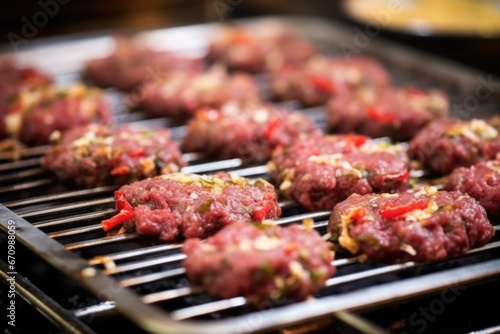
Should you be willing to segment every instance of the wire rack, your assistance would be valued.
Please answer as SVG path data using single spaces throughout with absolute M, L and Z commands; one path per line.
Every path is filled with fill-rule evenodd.
M 438 263 L 420 264 L 409 262 L 401 264 L 385 265 L 366 263 L 346 254 L 338 254 L 334 262 L 337 272 L 316 295 L 304 302 L 270 301 L 265 307 L 252 304 L 243 297 L 220 300 L 211 299 L 200 287 L 190 285 L 181 264 L 185 256 L 180 251 L 181 244 L 161 244 L 133 233 L 108 236 L 102 230 L 100 221 L 115 214 L 113 194 L 115 187 L 107 186 L 88 189 L 78 189 L 62 183 L 42 168 L 40 162 L 46 147 L 23 148 L 20 160 L 12 161 L 8 154 L 1 155 L 0 174 L 0 225 L 5 232 L 9 219 L 16 222 L 16 240 L 31 252 L 84 289 L 90 296 L 84 304 L 74 308 L 61 307 L 57 302 L 48 302 L 46 296 L 20 277 L 17 291 L 59 325 L 73 332 L 93 332 L 88 320 L 120 314 L 146 332 L 155 333 L 255 333 L 315 322 L 334 316 L 362 332 L 381 333 L 386 331 L 351 312 L 384 306 L 440 291 L 450 286 L 487 281 L 500 275 L 499 240 L 500 223 L 494 222 L 497 235 L 491 242 L 462 256 Z M 439 86 L 451 96 L 453 111 L 457 116 L 460 105 L 478 86 L 479 74 L 375 38 L 360 52 L 377 58 L 390 70 L 396 85 L 411 83 L 422 88 Z M 62 85 L 79 80 L 82 67 L 86 60 L 103 55 L 110 50 L 111 35 L 42 41 L 18 56 L 21 62 L 33 63 L 53 73 L 58 83 Z M 202 53 L 211 35 L 222 26 L 218 24 L 198 25 L 143 32 L 143 38 L 153 46 L 166 45 L 179 52 L 196 55 Z M 356 45 L 355 32 L 329 22 L 307 17 L 279 17 L 283 22 L 299 28 L 299 32 L 317 43 L 324 52 L 341 55 L 343 45 Z M 187 153 L 183 156 L 189 164 L 182 171 L 188 173 L 211 173 L 222 170 L 250 178 L 268 178 L 266 165 L 245 165 L 240 159 L 210 160 L 201 154 Z M 108 88 L 105 92 L 112 102 L 118 123 L 129 123 L 139 127 L 169 127 L 175 139 L 181 139 L 186 131 L 184 125 L 174 123 L 168 118 L 149 119 L 139 111 L 130 113 L 121 102 L 123 94 Z M 313 219 L 315 229 L 324 235 L 330 211 L 306 212 L 295 202 L 283 200 L 279 203 L 284 213 L 277 223 L 283 225 L 298 223 L 307 218 Z M 302 108 L 297 101 L 285 101 L 280 103 L 308 114 L 321 126 L 325 125 L 323 107 Z M 500 99 L 497 94 L 479 105 L 470 116 L 490 115 L 498 109 Z M 268 93 L 266 75 L 256 75 L 264 97 Z M 8 271 L 3 261 L 0 275 L 5 282 Z M 241 20 L 241 24 L 254 23 L 256 19 Z

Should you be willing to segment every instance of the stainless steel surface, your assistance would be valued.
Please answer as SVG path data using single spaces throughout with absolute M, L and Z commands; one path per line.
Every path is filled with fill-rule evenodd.
M 130 234 L 107 236 L 100 228 L 100 221 L 114 214 L 113 187 L 80 190 L 62 184 L 54 177 L 40 170 L 40 159 L 44 148 L 31 148 L 23 152 L 22 160 L 14 162 L 5 161 L 0 166 L 0 226 L 6 232 L 9 219 L 16 222 L 16 241 L 94 296 L 99 300 L 69 311 L 76 319 L 120 314 L 148 333 L 258 333 L 336 316 L 366 333 L 378 333 L 380 329 L 350 313 L 385 306 L 438 292 L 457 285 L 478 284 L 500 276 L 500 259 L 491 255 L 500 249 L 499 222 L 494 222 L 497 235 L 489 244 L 460 257 L 433 264 L 416 264 L 411 262 L 394 265 L 377 265 L 360 262 L 358 258 L 340 254 L 334 262 L 339 271 L 315 297 L 303 302 L 271 303 L 264 309 L 251 304 L 243 296 L 220 301 L 211 299 L 198 287 L 190 286 L 185 277 L 179 244 L 164 245 Z M 374 38 L 361 52 L 375 57 L 388 66 L 397 84 L 414 83 L 422 87 L 439 86 L 449 92 L 453 102 L 460 103 L 476 89 L 479 74 L 440 60 Z M 42 41 L 37 47 L 18 55 L 22 62 L 31 63 L 51 71 L 62 85 L 80 79 L 79 74 L 85 60 L 108 52 L 111 40 L 108 35 L 77 40 Z M 202 53 L 210 36 L 219 28 L 220 24 L 204 24 L 144 32 L 143 37 L 153 46 L 163 46 L 191 54 Z M 325 21 L 304 17 L 279 17 L 330 53 L 342 54 L 342 45 L 355 43 L 355 33 Z M 209 173 L 219 170 L 228 170 L 246 177 L 268 177 L 265 165 L 246 166 L 238 159 L 211 161 L 195 154 L 188 154 L 189 166 L 184 168 L 184 172 Z M 141 126 L 174 126 L 175 138 L 181 138 L 185 130 L 183 126 L 172 125 L 168 119 L 149 120 L 141 112 L 128 112 L 120 103 L 121 93 L 108 88 L 107 93 L 114 102 L 119 122 Z M 285 225 L 312 218 L 316 229 L 324 235 L 329 212 L 304 213 L 296 203 L 282 200 L 283 216 L 277 222 Z M 488 115 L 500 108 L 500 94 L 496 94 L 479 105 L 474 115 Z M 320 124 L 324 124 L 323 110 L 319 107 L 305 110 Z M 259 76 L 259 80 L 265 92 L 265 76 Z

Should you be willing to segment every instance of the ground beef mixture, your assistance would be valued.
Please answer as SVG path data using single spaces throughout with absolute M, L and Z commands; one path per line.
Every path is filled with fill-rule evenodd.
M 454 169 L 447 179 L 444 189 L 451 191 L 455 190 L 466 193 L 477 200 L 486 210 L 489 216 L 496 219 L 500 218 L 500 160 L 488 160 L 479 162 L 469 167 L 459 167 Z
M 192 119 L 187 124 L 187 130 L 181 146 L 182 150 L 186 152 L 200 151 L 209 156 L 220 159 L 233 158 L 237 157 L 242 159 L 246 162 L 257 161 L 267 161 L 273 149 L 279 146 L 288 146 L 303 137 L 320 131 L 314 122 L 304 113 L 294 112 L 281 108 L 276 107 L 269 103 L 263 102 L 252 102 L 248 103 L 233 101 L 229 101 L 217 109 L 209 108 L 198 111 Z
M 228 73 L 224 67 L 218 66 L 214 66 L 204 72 L 199 73 L 180 71 L 174 71 L 164 77 L 156 86 L 150 87 L 146 87 L 138 94 L 131 93 L 128 98 L 128 104 L 131 106 L 136 105 L 135 108 L 144 111 L 146 114 L 154 116 L 186 116 L 190 117 L 196 111 L 201 108 L 208 107 L 218 107 L 229 100 L 246 101 L 259 100 L 259 90 L 255 79 L 250 75 L 242 72 L 232 73 Z
M 308 59 L 317 53 L 316 47 L 311 42 L 304 39 L 294 32 L 291 28 L 273 20 L 262 20 L 257 23 L 249 25 L 229 25 L 216 32 L 209 44 L 208 52 L 206 58 L 209 63 L 215 62 L 225 64 L 230 70 L 238 70 L 253 73 L 271 72 L 281 68 L 287 65 L 292 65 L 299 64 Z
M 8 59 L 6 60 L 0 60 L 0 101 L 13 101 L 20 92 L 32 89 L 36 87 L 47 86 L 52 84 L 52 77 L 47 73 L 45 73 L 33 66 L 27 66 L 21 67 L 15 63 L 13 59 Z
M 43 165 L 61 180 L 72 182 L 81 187 L 87 188 L 104 185 L 121 185 L 157 175 L 177 172 L 186 164 L 183 160 L 178 144 L 172 140 L 169 129 L 138 130 L 126 125 L 115 127 L 103 125 L 92 124 L 83 126 L 74 127 L 66 131 L 53 133 L 51 145 L 44 155 Z
M 317 56 L 297 66 L 288 66 L 272 73 L 270 77 L 270 87 L 273 97 L 278 100 L 297 100 L 305 106 L 314 106 L 326 104 L 332 96 L 345 94 L 352 90 L 362 88 L 383 89 L 389 86 L 390 82 L 390 76 L 386 69 L 378 62 L 371 58 L 359 56 L 350 58 L 338 57 Z
M 214 235 L 203 241 L 199 239 L 188 239 L 183 246 L 183 251 L 187 256 L 183 263 L 189 280 L 194 284 L 202 286 L 213 298 L 229 298 L 239 296 L 243 296 L 252 301 L 257 302 L 270 299 L 289 298 L 297 300 L 303 300 L 312 295 L 334 274 L 335 269 L 332 263 L 334 255 L 328 243 L 314 230 L 305 229 L 299 225 L 295 224 L 287 227 L 281 227 L 271 222 L 240 224 L 229 225 Z
M 394 192 L 406 190 L 409 185 L 409 165 L 404 146 L 391 144 L 387 141 L 379 140 L 374 140 L 364 136 L 352 134 L 348 135 L 323 135 L 313 136 L 288 147 L 276 149 L 267 165 L 271 178 L 285 197 L 295 200 L 308 210 L 331 210 L 335 204 L 343 200 L 353 193 L 364 194 L 375 192 Z
M 395 194 L 370 194 L 362 195 L 354 194 L 334 207 L 328 226 L 332 239 L 354 255 L 365 254 L 368 259 L 375 262 L 396 263 L 409 261 L 422 262 L 442 260 L 465 253 L 473 248 L 485 245 L 495 234 L 494 228 L 489 221 L 485 210 L 474 198 L 457 191 L 440 191 L 432 187 L 427 187 L 415 193 L 406 192 Z
M 48 144 L 51 133 L 57 130 L 65 130 L 75 126 L 96 123 L 110 124 L 113 117 L 111 108 L 104 94 L 100 89 L 79 84 L 64 88 L 49 86 L 23 92 L 17 96 L 15 100 L 7 109 L 3 119 L 6 127 L 4 131 L 11 137 L 18 138 L 21 142 L 31 146 Z
M 164 242 L 170 242 L 187 238 L 205 238 L 219 230 L 224 226 L 236 222 L 242 222 L 261 221 L 265 219 L 277 219 L 281 214 L 281 209 L 278 203 L 278 197 L 272 184 L 262 179 L 251 180 L 241 177 L 234 176 L 224 172 L 219 172 L 213 175 L 202 175 L 179 173 L 164 175 L 139 181 L 123 186 L 115 192 L 116 207 L 119 212 L 116 216 L 107 219 L 102 222 L 104 231 L 109 231 L 125 222 L 125 229 L 132 229 L 141 235 L 155 237 Z
M 480 119 L 474 119 L 467 121 L 452 119 L 454 120 L 444 120 L 432 122 L 421 130 L 410 142 L 408 152 L 410 158 L 422 164 L 422 166 L 432 172 L 444 175 L 449 174 L 455 167 L 467 167 L 472 165 L 477 162 L 494 159 L 498 152 L 500 152 L 500 136 L 498 131 L 484 120 Z
M 444 118 L 448 115 L 449 99 L 443 92 L 436 89 L 425 91 L 410 86 L 403 88 L 376 89 L 372 87 L 367 87 L 332 96 L 327 105 L 327 118 L 329 130 L 336 133 L 353 133 L 363 134 L 374 138 L 386 136 L 398 141 L 408 141 L 421 129 L 431 121 Z
M 89 60 L 85 65 L 83 76 L 93 84 L 103 88 L 112 87 L 122 91 L 129 91 L 143 87 L 148 87 L 153 86 L 167 74 L 172 70 L 195 71 L 201 71 L 204 66 L 202 60 L 179 55 L 172 52 L 154 50 L 130 36 L 120 36 L 115 38 L 115 47 L 111 54 L 103 58 L 93 59 Z
M 28 96 L 32 91 L 52 85 L 52 77 L 34 67 L 19 67 L 11 58 L 0 62 L 0 139 L 11 137 L 19 132 L 18 116 L 16 116 L 19 111 L 19 105 L 24 97 Z

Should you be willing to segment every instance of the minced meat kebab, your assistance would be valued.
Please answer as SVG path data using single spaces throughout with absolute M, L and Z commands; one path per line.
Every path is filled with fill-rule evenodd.
M 435 121 L 424 127 L 409 143 L 408 154 L 410 158 L 422 164 L 422 166 L 432 172 L 444 175 L 449 174 L 455 167 L 468 167 L 480 161 L 491 160 L 500 152 L 500 136 L 498 131 L 485 120 L 481 119 L 462 120 L 454 119 L 443 120 Z
M 130 126 L 124 125 L 115 127 L 99 124 L 90 124 L 71 128 L 71 130 L 54 132 L 51 136 L 52 142 L 45 154 L 43 161 L 43 165 L 61 180 L 70 181 L 81 187 L 87 188 L 105 185 L 121 185 L 156 175 L 178 172 L 186 164 L 183 160 L 178 144 L 172 140 L 169 129 L 135 129 Z
M 194 237 L 204 238 L 216 232 L 226 225 L 234 223 L 247 223 L 253 221 L 262 221 L 266 219 L 277 219 L 281 214 L 281 209 L 278 203 L 278 198 L 273 185 L 263 179 L 251 180 L 224 172 L 219 172 L 213 175 L 201 175 L 178 172 L 137 181 L 119 188 L 115 193 L 117 215 L 102 221 L 103 230 L 107 232 L 123 224 L 124 231 L 136 231 L 139 235 L 155 237 L 164 242 L 169 242 Z
M 341 95 L 355 89 L 365 87 L 377 89 L 383 89 L 390 85 L 391 79 L 389 74 L 385 67 L 374 59 L 364 56 L 354 56 L 349 58 L 318 55 L 299 65 L 284 67 L 270 74 L 270 88 L 274 99 L 281 100 L 297 100 L 305 106 L 314 106 L 326 104 L 329 99 L 335 95 Z
M 263 102 L 244 102 L 230 101 L 218 108 L 206 108 L 197 112 L 193 118 L 188 121 L 186 135 L 182 142 L 181 147 L 184 152 L 202 152 L 208 156 L 220 159 L 233 158 L 237 157 L 247 161 L 264 161 L 269 158 L 273 149 L 279 146 L 287 146 L 303 137 L 320 131 L 312 119 L 303 113 L 289 111 L 283 108 L 279 108 L 269 103 Z
M 183 262 L 188 278 L 192 284 L 202 286 L 213 298 L 227 298 L 243 296 L 252 302 L 290 298 L 296 300 L 303 300 L 314 294 L 336 271 L 332 263 L 334 256 L 329 244 L 313 229 L 306 229 L 297 224 L 281 227 L 272 222 L 265 221 L 261 223 L 235 224 L 227 226 L 204 241 L 198 238 L 185 240 L 182 250 L 188 256 Z
M 143 87 L 140 91 L 131 93 L 127 98 L 127 104 L 131 107 L 140 110 L 151 116 L 177 116 L 181 118 L 190 117 L 197 110 L 204 107 L 218 107 L 229 100 L 244 101 L 258 100 L 260 98 L 257 83 L 251 75 L 242 72 L 228 73 L 224 67 L 214 66 L 203 72 L 173 71 L 166 75 L 154 85 Z
M 308 210 L 331 210 L 335 204 L 343 200 L 353 193 L 364 194 L 375 192 L 396 192 L 405 190 L 409 187 L 410 169 L 404 146 L 382 140 L 376 140 L 361 135 L 349 134 L 347 135 L 316 135 L 297 142 L 287 147 L 279 147 L 273 151 L 271 159 L 267 164 L 271 178 L 282 194 L 287 198 L 295 200 Z
M 292 28 L 272 19 L 260 20 L 254 24 L 240 25 L 228 25 L 215 32 L 212 39 L 210 40 L 206 59 L 209 63 L 218 63 L 223 64 L 231 70 L 243 71 L 253 73 L 271 72 L 288 65 L 296 65 L 308 59 L 317 53 L 316 47 L 314 44 L 298 35 Z
M 99 88 L 86 86 L 82 84 L 75 84 L 69 87 L 59 88 L 52 86 L 46 86 L 28 91 L 23 91 L 18 94 L 5 109 L 2 116 L 5 127 L 1 132 L 28 145 L 43 145 L 48 144 L 51 133 L 57 130 L 65 130 L 75 126 L 96 123 L 111 124 L 113 117 L 113 112 L 104 93 Z
M 397 263 L 409 261 L 419 262 L 438 261 L 463 254 L 473 248 L 485 245 L 496 233 L 488 218 L 485 209 L 473 198 L 458 191 L 439 191 L 433 187 L 425 187 L 417 192 L 406 192 L 390 194 L 354 194 L 334 207 L 328 227 L 332 240 L 354 255 L 365 255 L 367 259 L 374 262 Z
M 0 59 L 0 139 L 8 138 L 18 140 L 17 136 L 20 130 L 21 112 L 19 104 L 28 97 L 34 96 L 29 93 L 44 87 L 51 86 L 53 80 L 51 76 L 43 72 L 34 66 L 19 66 L 13 59 L 9 57 L 5 59 Z
M 153 85 L 165 75 L 173 70 L 194 71 L 201 71 L 204 65 L 200 59 L 186 57 L 172 52 L 166 51 L 155 50 L 145 44 L 140 42 L 132 36 L 116 36 L 114 39 L 114 48 L 110 54 L 101 58 L 91 59 L 85 64 L 83 76 L 93 84 L 103 88 L 112 87 L 122 91 L 130 91 L 140 87 L 146 87 Z
M 424 91 L 412 86 L 401 88 L 376 89 L 372 87 L 364 87 L 341 94 L 336 94 L 327 102 L 327 119 L 329 131 L 336 133 L 353 133 L 363 134 L 374 138 L 387 136 L 397 141 L 406 141 L 412 138 L 426 125 L 432 121 L 446 118 L 448 114 L 449 104 L 448 96 L 443 92 L 437 89 Z
M 496 219 L 500 218 L 500 155 L 497 160 L 481 161 L 469 167 L 456 167 L 447 178 L 447 181 L 444 186 L 444 190 L 457 190 L 466 193 L 477 200 L 486 210 L 489 216 Z
M 4 60 L 0 58 L 0 102 L 6 102 L 14 100 L 19 93 L 23 91 L 28 91 L 34 88 L 51 85 L 53 80 L 52 76 L 47 73 L 43 72 L 35 66 L 20 66 L 15 63 L 14 59 L 8 58 Z

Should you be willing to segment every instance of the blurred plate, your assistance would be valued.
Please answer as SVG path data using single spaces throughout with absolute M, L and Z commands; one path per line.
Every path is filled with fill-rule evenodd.
M 465 37 L 496 38 L 500 37 L 500 0 L 343 0 L 342 6 L 345 14 L 354 20 L 396 32 L 422 36 Z

